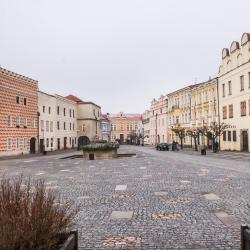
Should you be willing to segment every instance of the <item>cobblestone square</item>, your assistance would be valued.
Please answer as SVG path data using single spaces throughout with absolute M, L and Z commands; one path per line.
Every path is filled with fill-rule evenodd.
M 221 157 L 221 154 L 203 156 L 189 152 L 156 151 L 151 147 L 121 146 L 120 152 L 127 153 L 136 153 L 135 157 L 127 157 L 110 160 L 87 161 L 82 159 L 62 159 L 62 155 L 39 157 L 28 160 L 9 160 L 0 162 L 1 174 L 11 178 L 21 174 L 37 179 L 44 179 L 47 187 L 60 192 L 63 197 L 72 199 L 81 207 L 76 219 L 77 226 L 79 233 L 79 243 L 80 249 L 142 249 L 146 250 L 185 249 L 239 249 L 240 224 L 250 222 L 250 159 L 245 156 L 236 160 L 231 157 Z

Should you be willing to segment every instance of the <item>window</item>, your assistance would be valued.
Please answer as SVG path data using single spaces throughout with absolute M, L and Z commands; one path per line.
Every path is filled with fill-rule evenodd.
M 75 117 L 74 113 L 74 109 L 73 112 L 73 119 Z
M 46 146 L 48 149 L 49 145 L 49 138 L 47 138 L 46 141 Z
M 70 136 L 70 146 L 72 143 L 72 138 Z
M 20 127 L 20 117 L 18 115 L 16 118 L 16 127 Z
M 241 111 L 241 116 L 246 116 L 246 101 L 244 101 L 240 103 Z
M 17 138 L 16 141 L 16 149 L 17 151 L 20 147 L 20 138 Z
M 237 140 L 236 135 L 236 131 L 234 129 L 233 134 L 233 141 L 236 142 Z
M 248 104 L 249 114 L 250 116 L 250 101 L 249 99 Z
M 71 122 L 70 121 L 70 131 L 72 128 Z
M 64 122 L 64 130 L 66 130 L 66 122 Z
M 136 123 L 135 125 L 135 130 L 139 129 L 138 128 L 138 125 Z
M 50 132 L 53 132 L 53 121 L 50 121 Z
M 240 76 L 240 90 L 243 91 L 244 89 L 244 75 Z
M 57 130 L 60 130 L 60 123 L 61 122 L 57 121 Z
M 224 131 L 223 134 L 223 141 L 226 141 L 226 131 Z
M 28 124 L 28 119 L 26 118 L 24 118 L 24 128 L 27 128 Z
M 32 127 L 35 128 L 36 128 L 36 118 L 33 118 L 32 123 Z
M 8 119 L 7 124 L 8 127 L 12 127 L 12 116 L 10 115 L 8 115 Z
M 43 133 L 44 129 L 44 122 L 45 121 L 41 120 L 41 130 Z
M 127 124 L 127 131 L 129 131 L 129 124 Z
M 60 112 L 60 108 L 61 107 L 57 106 L 57 113 L 59 116 Z
M 54 144 L 53 138 L 51 138 L 51 148 L 53 148 L 53 144 Z
M 231 95 L 232 95 L 232 90 L 231 81 L 229 81 L 228 84 L 228 94 Z
M 16 99 L 16 104 L 19 104 L 20 100 L 19 101 L 19 96 L 17 96 Z
M 64 108 L 64 116 L 66 116 L 66 108 Z
M 7 150 L 12 150 L 12 138 L 8 138 L 7 141 Z
M 71 118 L 71 108 L 69 111 L 70 116 Z
M 83 124 L 82 127 L 82 131 L 85 132 L 85 124 Z
M 231 131 L 228 131 L 228 141 L 231 141 Z
M 49 132 L 49 121 L 46 121 L 46 132 Z
M 232 104 L 230 105 L 229 106 L 229 118 L 233 118 L 233 104 Z
M 222 84 L 222 97 L 225 97 L 225 84 Z
M 51 114 L 51 107 L 48 107 L 48 113 Z
M 43 106 L 43 113 L 45 113 L 45 106 Z
M 133 129 L 133 125 L 131 123 L 130 125 L 130 131 L 134 130 Z
M 223 119 L 227 119 L 227 107 L 225 105 L 223 108 Z
M 24 104 L 26 107 L 27 103 L 27 98 L 24 98 Z
M 120 127 L 121 129 L 122 132 L 124 129 L 124 127 L 122 123 Z
M 73 132 L 75 129 L 74 123 L 73 122 Z

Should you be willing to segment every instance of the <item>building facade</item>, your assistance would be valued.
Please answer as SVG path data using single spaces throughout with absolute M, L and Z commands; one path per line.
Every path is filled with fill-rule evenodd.
M 92 102 L 87 102 L 83 101 L 77 97 L 72 95 L 65 97 L 70 100 L 75 102 L 77 105 L 77 128 L 78 148 L 79 148 L 83 145 L 85 145 L 92 141 L 99 140 L 102 138 L 101 119 L 101 107 L 98 105 Z
M 250 138 L 250 34 L 244 33 L 241 39 L 241 44 L 235 41 L 231 43 L 230 49 L 226 48 L 222 49 L 222 61 L 219 70 L 219 92 L 220 114 L 220 121 L 230 125 L 229 129 L 225 131 L 221 139 L 221 150 L 233 150 L 249 152 L 250 148 L 249 144 Z
M 207 82 L 200 83 L 191 88 L 191 115 L 190 128 L 200 128 L 209 127 L 213 123 L 219 123 L 218 99 L 218 94 L 217 90 L 218 82 L 218 78 L 208 80 Z M 205 137 L 200 134 L 198 138 L 198 145 L 205 144 L 208 148 L 212 148 L 212 140 Z M 195 144 L 190 143 L 193 145 Z
M 111 141 L 113 142 L 117 140 L 122 144 L 125 143 L 129 143 L 130 139 L 130 135 L 134 133 L 136 134 L 138 131 L 141 124 L 142 118 L 143 117 L 139 114 L 125 114 L 122 112 L 118 113 L 120 114 L 111 114 L 109 118 L 110 118 L 111 122 Z
M 158 143 L 166 143 L 168 140 L 168 97 L 162 95 L 158 100 L 154 99 L 151 103 L 150 108 L 150 115 L 149 119 L 150 129 L 149 137 L 150 143 L 151 145 L 155 145 Z
M 71 101 L 66 98 L 59 95 L 52 95 L 39 91 L 38 94 L 38 104 L 40 126 L 39 127 L 39 144 L 40 152 L 47 151 L 51 151 L 65 149 L 75 148 L 77 144 L 77 132 L 76 128 L 77 120 L 77 106 L 75 102 Z
M 102 137 L 101 139 L 105 141 L 110 142 L 111 136 L 111 121 L 109 119 L 109 115 L 107 114 L 102 114 L 101 117 L 101 125 Z
M 34 80 L 2 68 L 0 68 L 0 139 L 0 156 L 16 155 L 20 154 L 35 153 L 38 149 L 38 115 L 37 111 L 38 107 L 38 98 L 37 96 L 38 82 Z
M 149 145 L 150 143 L 150 112 L 151 111 L 147 110 L 143 113 L 142 118 L 143 133 L 144 143 L 145 145 Z
M 173 132 L 173 129 L 184 128 L 185 130 L 190 129 L 191 125 L 191 100 L 192 88 L 197 85 L 191 85 L 171 93 L 167 95 L 168 97 L 168 116 L 169 120 L 168 131 L 168 142 L 171 143 L 174 141 L 180 143 L 180 139 L 178 135 Z M 191 141 L 190 137 L 185 137 L 183 140 L 183 144 L 186 145 L 191 145 Z

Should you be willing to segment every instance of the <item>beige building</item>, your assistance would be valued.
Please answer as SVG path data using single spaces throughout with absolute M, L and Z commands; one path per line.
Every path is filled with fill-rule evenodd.
M 172 130 L 172 129 L 179 128 L 184 128 L 185 130 L 190 129 L 191 125 L 191 99 L 192 89 L 197 85 L 191 85 L 171 93 L 167 95 L 168 99 L 168 116 L 169 120 L 168 127 L 168 143 L 172 143 L 173 140 L 179 143 L 180 143 L 180 139 Z M 191 140 L 189 137 L 185 137 L 183 141 L 184 146 L 185 145 L 191 145 Z
M 197 128 L 208 127 L 214 122 L 219 122 L 218 104 L 217 83 L 217 77 L 206 82 L 200 83 L 191 88 L 191 115 L 190 128 Z M 201 134 L 198 140 L 198 144 L 204 143 L 207 147 L 212 148 L 212 141 L 207 139 L 207 137 L 202 137 Z
M 80 99 L 79 98 L 72 95 L 68 95 L 67 98 L 77 103 L 77 127 L 78 147 L 79 147 L 83 145 L 90 143 L 89 142 L 102 139 L 101 121 L 101 107 L 96 104 L 92 102 L 85 102 Z
M 153 99 L 150 106 L 150 111 L 149 122 L 150 128 L 149 137 L 149 141 L 151 145 L 154 145 L 158 143 L 163 143 L 168 141 L 168 100 L 167 96 L 162 96 L 158 99 Z
M 221 150 L 230 150 L 245 151 L 249 152 L 250 148 L 249 146 L 250 136 L 250 34 L 244 33 L 241 39 L 241 44 L 235 41 L 231 43 L 230 49 L 224 48 L 222 51 L 222 61 L 219 70 L 219 92 L 220 114 L 220 121 L 230 125 L 230 127 L 223 135 L 221 139 Z
M 139 114 L 125 114 L 122 112 L 118 113 L 120 114 L 110 114 L 109 118 L 111 122 L 111 141 L 113 142 L 117 140 L 119 140 L 121 144 L 125 143 L 129 143 L 130 139 L 130 135 L 133 133 L 137 133 L 141 125 L 142 120 L 142 116 Z
M 150 143 L 150 112 L 151 111 L 147 110 L 142 114 L 142 126 L 144 139 L 144 143 L 145 145 L 149 145 Z

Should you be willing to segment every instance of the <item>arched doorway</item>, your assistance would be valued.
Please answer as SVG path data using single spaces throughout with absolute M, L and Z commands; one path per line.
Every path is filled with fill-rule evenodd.
M 78 139 L 78 150 L 80 150 L 81 146 L 83 146 L 89 144 L 90 142 L 89 138 L 86 136 L 80 136 Z
M 35 153 L 36 145 L 36 138 L 32 137 L 30 140 L 30 153 L 33 154 Z

